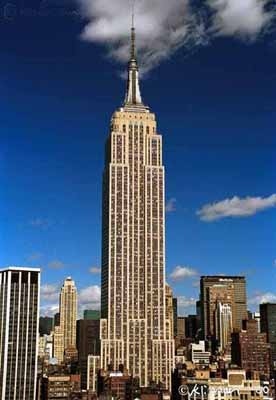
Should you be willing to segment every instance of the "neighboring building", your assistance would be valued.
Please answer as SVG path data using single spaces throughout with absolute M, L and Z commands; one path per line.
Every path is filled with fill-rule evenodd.
M 54 321 L 53 318 L 49 317 L 45 316 L 47 317 L 40 317 L 39 320 L 39 332 L 40 336 L 49 335 L 53 330 L 54 325 Z
M 177 298 L 173 298 L 173 313 L 174 329 L 174 337 L 178 336 L 177 335 L 177 325 L 178 309 L 178 303 Z
M 193 339 L 198 338 L 198 335 L 200 327 L 200 320 L 198 316 L 199 315 L 188 315 L 185 319 L 185 327 L 186 337 L 189 338 Z
M 173 297 L 173 293 L 171 288 L 166 282 L 165 289 L 165 305 L 166 313 L 167 329 L 170 329 L 170 336 L 173 337 L 174 337 L 174 312 Z M 169 325 L 168 323 L 169 321 Z
M 64 337 L 63 332 L 60 326 L 55 326 L 53 335 L 54 339 L 53 348 L 54 358 L 56 358 L 59 363 L 62 363 L 64 359 Z
M 232 309 L 231 305 L 219 303 L 217 307 L 216 316 L 216 337 L 218 340 L 218 345 L 220 352 L 227 352 L 231 355 L 231 344 L 232 322 Z
M 178 317 L 177 320 L 177 336 L 181 336 L 179 337 L 184 338 L 186 337 L 185 330 L 185 324 L 186 318 L 184 317 Z
M 54 317 L 54 327 L 57 326 L 61 325 L 60 324 L 60 313 L 59 312 L 55 314 Z
M 100 369 L 100 356 L 90 355 L 89 355 L 87 359 L 87 390 L 92 391 L 90 392 L 97 393 L 98 391 L 98 373 Z
M 48 360 L 53 357 L 53 334 L 49 335 L 44 335 L 39 337 L 39 357 L 48 359 Z
M 115 371 L 117 372 L 110 371 L 104 372 L 102 371 L 98 379 L 99 393 L 103 396 L 99 398 L 127 400 L 130 398 L 129 393 L 131 389 L 132 377 L 126 372 L 122 371 Z
M 270 374 L 270 346 L 267 341 L 267 335 L 264 333 L 258 333 L 258 326 L 256 320 L 250 320 L 248 321 L 244 321 L 244 329 L 240 332 L 234 332 L 232 335 L 232 362 L 242 368 L 247 372 L 252 374 L 252 373 L 256 372 L 269 378 Z
M 84 320 L 77 320 L 77 346 L 78 352 L 79 366 L 81 374 L 81 388 L 86 390 L 87 386 L 87 364 L 88 356 L 91 355 L 98 356 L 100 353 L 100 339 L 99 341 L 100 333 L 100 320 L 91 320 L 88 319 Z
M 271 359 L 273 368 L 276 369 L 276 303 L 266 303 L 260 305 L 260 326 L 261 332 L 266 333 L 267 337 L 267 341 L 270 343 L 271 349 Z
M 43 376 L 42 383 L 42 399 L 45 400 L 67 399 L 71 398 L 72 392 L 80 392 L 80 375 L 53 375 L 44 377 Z
M 39 332 L 39 307 L 40 285 L 40 270 L 32 268 L 11 267 L 0 271 L 0 361 L 0 398 L 4 400 L 19 400 L 21 399 L 36 400 L 37 373 L 37 365 L 39 342 L 38 344 Z
M 173 398 L 175 400 L 254 400 L 273 400 L 270 396 L 270 387 L 264 384 L 259 379 L 247 379 L 245 370 L 227 370 L 227 378 L 210 378 L 210 371 L 206 370 L 198 370 L 194 377 L 188 377 L 183 379 L 182 374 L 180 374 L 174 379 L 175 387 Z M 179 387 L 183 389 L 183 393 L 181 396 L 181 390 L 178 390 Z
M 60 293 L 60 327 L 59 334 L 63 334 L 63 354 L 66 349 L 72 347 L 76 348 L 76 332 L 77 310 L 77 290 L 74 282 L 70 276 L 64 282 L 63 286 Z
M 233 329 L 242 330 L 242 321 L 248 318 L 247 317 L 246 281 L 244 277 L 236 276 L 202 276 L 200 282 L 200 291 L 201 321 L 202 337 L 205 339 L 215 338 L 215 313 L 219 302 L 231 305 L 232 315 L 232 325 Z
M 84 310 L 83 317 L 84 315 L 84 320 L 99 320 L 100 318 L 100 311 L 98 310 Z
M 155 116 L 142 101 L 139 88 L 138 69 L 135 51 L 135 31 L 132 27 L 131 54 L 129 65 L 127 91 L 124 104 L 112 115 L 110 133 L 106 146 L 105 168 L 103 182 L 102 276 L 101 307 L 101 366 L 105 372 L 110 364 L 115 371 L 122 363 L 132 376 L 138 376 L 142 387 L 148 386 L 151 381 L 162 381 L 166 388 L 171 388 L 171 373 L 174 366 L 174 341 L 172 335 L 171 320 L 166 317 L 165 284 L 165 181 L 162 154 L 162 137 L 158 134 Z
M 200 341 L 197 345 L 197 343 L 194 343 L 190 344 L 190 357 L 191 361 L 195 364 L 200 364 L 209 365 L 210 361 L 211 353 L 205 350 L 205 343 L 204 341 Z

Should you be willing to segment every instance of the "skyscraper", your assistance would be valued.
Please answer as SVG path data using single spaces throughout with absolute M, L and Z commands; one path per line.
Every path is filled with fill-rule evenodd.
M 165 238 L 164 167 L 162 161 L 162 137 L 158 134 L 155 115 L 142 101 L 139 86 L 138 67 L 135 48 L 135 30 L 132 26 L 131 37 L 131 53 L 128 68 L 128 76 L 127 91 L 124 103 L 112 116 L 110 131 L 106 146 L 105 167 L 103 181 L 103 227 L 102 250 L 101 349 L 101 366 L 105 371 L 110 364 L 116 371 L 122 363 L 134 377 L 139 377 L 141 386 L 148 386 L 150 381 L 161 382 L 169 389 L 171 385 L 171 371 L 173 367 L 174 345 L 172 334 L 171 318 L 167 318 L 165 296 Z
M 246 282 L 244 277 L 234 276 L 202 276 L 200 283 L 200 295 L 201 315 L 202 337 L 205 339 L 209 337 L 215 337 L 215 323 L 216 319 L 215 314 L 219 302 L 231 305 L 232 319 L 232 328 L 240 330 L 242 327 L 242 321 L 247 318 Z
M 267 341 L 266 333 L 258 333 L 258 324 L 256 320 L 249 320 L 243 322 L 243 327 L 244 329 L 240 332 L 236 332 L 232 333 L 232 362 L 243 368 L 246 372 L 250 373 L 257 372 L 261 375 L 265 375 L 268 379 L 270 375 L 270 346 Z
M 38 354 L 39 322 L 40 269 L 11 267 L 0 271 L 0 393 L 1 399 L 10 400 L 21 400 L 25 399 L 32 400 L 36 400 L 37 362 Z
M 219 345 L 219 348 L 221 352 L 228 351 L 229 349 L 229 355 L 230 353 L 231 340 L 232 326 L 232 309 L 230 304 L 223 304 L 219 302 L 217 307 L 216 314 L 216 337 L 218 341 Z
M 60 307 L 59 311 L 60 315 L 60 325 L 55 327 L 54 336 L 54 356 L 61 362 L 63 358 L 65 350 L 73 348 L 76 348 L 76 332 L 77 310 L 77 289 L 74 282 L 71 277 L 65 278 L 65 280 L 60 293 Z
M 261 320 L 260 322 L 261 328 L 261 332 L 266 333 L 268 342 L 270 343 L 271 347 L 271 356 L 272 366 L 275 370 L 276 368 L 276 303 L 265 303 L 260 305 L 260 316 Z
M 87 386 L 87 375 L 88 355 L 99 356 L 100 352 L 100 342 L 99 338 L 100 324 L 100 320 L 92 319 L 77 320 L 77 347 L 78 353 L 79 367 L 81 374 L 81 388 L 86 390 Z

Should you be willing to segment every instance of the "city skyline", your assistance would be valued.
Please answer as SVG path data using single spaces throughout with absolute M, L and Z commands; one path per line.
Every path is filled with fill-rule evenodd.
M 273 158 L 275 115 L 272 96 L 275 91 L 275 58 L 274 37 L 272 33 L 247 46 L 233 39 L 220 39 L 192 53 L 179 52 L 150 73 L 148 80 L 143 81 L 143 91 L 151 107 L 160 117 L 160 129 L 164 136 L 168 183 L 167 192 L 167 253 L 168 281 L 179 300 L 180 310 L 190 312 L 198 298 L 199 275 L 238 274 L 247 275 L 249 308 L 254 310 L 263 297 L 275 302 L 276 296 L 270 274 L 276 276 L 275 231 L 275 162 Z M 60 282 L 70 274 L 80 289 L 79 298 L 81 308 L 99 307 L 101 229 L 100 225 L 101 201 L 100 181 L 104 157 L 103 147 L 109 118 L 120 97 L 123 101 L 122 81 L 116 76 L 118 69 L 104 59 L 104 54 L 97 45 L 80 42 L 75 31 L 70 31 L 69 22 L 79 31 L 81 23 L 62 19 L 72 49 L 61 33 L 55 45 L 50 37 L 45 39 L 45 54 L 40 52 L 34 40 L 30 42 L 30 54 L 22 55 L 17 47 L 17 55 L 27 76 L 36 70 L 31 88 L 24 81 L 8 46 L 2 56 L 1 70 L 3 94 L 12 91 L 4 105 L 5 119 L 4 145 L 0 155 L 4 167 L 0 172 L 3 182 L 6 217 L 2 219 L 5 235 L 1 235 L 0 265 L 26 265 L 42 267 L 42 310 L 56 310 Z M 31 121 L 29 117 L 30 107 L 34 108 L 35 118 Z M 80 55 L 78 61 L 71 62 L 74 51 Z M 42 30 L 32 21 L 38 35 L 42 35 Z M 69 81 L 74 95 L 68 99 Z M 11 34 L 8 44 L 16 46 Z M 57 60 L 60 68 L 52 68 Z M 44 80 L 53 84 L 45 87 Z M 226 217 L 231 213 L 240 217 Z M 53 23 L 53 33 L 58 27 Z M 8 24 L 1 29 L 10 29 Z M 217 206 L 203 207 L 215 203 Z M 46 64 L 41 62 L 45 56 Z

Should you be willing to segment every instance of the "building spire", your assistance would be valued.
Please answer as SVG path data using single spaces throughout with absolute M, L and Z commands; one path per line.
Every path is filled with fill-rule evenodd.
M 124 104 L 125 108 L 137 109 L 145 108 L 142 101 L 139 84 L 139 71 L 137 59 L 136 54 L 136 43 L 135 20 L 135 1 L 133 2 L 132 19 L 131 32 L 130 55 L 130 59 L 128 65 L 128 74 L 127 91 Z

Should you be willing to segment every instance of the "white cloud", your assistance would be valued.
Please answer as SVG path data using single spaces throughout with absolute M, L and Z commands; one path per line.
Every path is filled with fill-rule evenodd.
M 257 213 L 266 209 L 276 207 L 276 194 L 274 194 L 266 198 L 258 197 L 249 197 L 242 199 L 236 196 L 230 199 L 226 199 L 222 201 L 216 203 L 204 205 L 201 209 L 197 211 L 197 215 L 199 216 L 202 221 L 209 222 L 221 219 L 227 217 L 246 217 L 254 215 Z
M 200 23 L 190 9 L 189 0 L 140 0 L 136 2 L 137 47 L 140 52 L 139 60 L 143 70 L 148 71 L 157 65 L 163 60 L 168 58 L 180 47 L 186 45 L 195 44 L 200 41 L 202 28 Z M 90 21 L 86 27 L 82 35 L 84 39 L 99 43 L 105 44 L 109 50 L 109 55 L 121 62 L 125 62 L 128 58 L 129 52 L 129 35 L 131 20 L 131 0 L 117 0 L 113 2 L 109 0 L 79 0 L 83 11 L 84 15 L 89 17 Z
M 63 269 L 65 266 L 65 264 L 59 260 L 54 260 L 52 261 L 48 264 L 49 269 L 50 268 L 53 269 Z
M 249 304 L 258 306 L 259 304 L 266 303 L 275 303 L 276 301 L 276 293 L 268 292 L 264 293 L 260 293 L 258 292 L 248 300 L 248 302 Z
M 193 306 L 196 304 L 197 299 L 193 298 L 192 297 L 188 298 L 184 296 L 180 296 L 178 297 L 177 298 L 178 302 L 177 303 L 179 307 L 186 308 Z
M 273 262 L 273 264 L 276 268 L 276 258 Z
M 53 317 L 55 314 L 59 312 L 59 305 L 58 303 L 56 304 L 46 304 L 41 306 L 40 309 L 40 315 L 43 316 Z
M 90 273 L 93 274 L 100 274 L 101 272 L 101 268 L 97 267 L 91 267 L 89 270 Z
M 101 291 L 100 286 L 96 285 L 94 285 L 81 289 L 78 295 L 78 298 L 79 310 L 82 311 L 85 309 L 100 309 Z
M 205 0 L 195 5 L 192 0 L 137 0 L 136 5 L 137 46 L 139 51 L 139 59 L 143 71 L 149 71 L 161 62 L 169 57 L 182 47 L 187 51 L 210 42 L 215 37 L 219 35 L 235 36 L 252 41 L 262 34 L 272 21 L 275 16 L 275 7 L 269 10 L 265 7 L 272 4 L 272 0 Z M 83 14 L 89 21 L 82 34 L 83 39 L 107 46 L 109 56 L 120 62 L 127 62 L 129 51 L 129 34 L 131 19 L 131 0 L 78 0 Z
M 270 22 L 273 16 L 273 12 L 269 12 L 266 8 L 272 0 L 207 0 L 210 7 L 215 13 L 213 19 L 212 29 L 217 35 L 236 36 L 247 39 L 254 40 Z
M 48 219 L 40 218 L 35 218 L 30 221 L 29 222 L 30 225 L 35 228 L 39 228 L 43 229 L 48 228 L 51 224 L 51 223 Z
M 52 284 L 46 284 L 41 286 L 41 300 L 44 300 L 48 302 L 55 302 L 59 299 L 59 295 L 60 289 L 58 285 Z
M 170 274 L 170 278 L 173 280 L 177 281 L 196 276 L 198 274 L 196 270 L 192 268 L 188 267 L 176 266 L 172 273 Z
M 27 257 L 28 261 L 33 262 L 39 261 L 43 256 L 43 254 L 39 252 L 34 252 L 32 253 Z
M 172 199 L 169 199 L 166 205 L 166 212 L 171 213 L 171 212 L 175 212 L 176 210 L 176 199 L 174 198 L 170 198 Z

